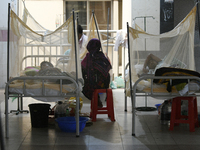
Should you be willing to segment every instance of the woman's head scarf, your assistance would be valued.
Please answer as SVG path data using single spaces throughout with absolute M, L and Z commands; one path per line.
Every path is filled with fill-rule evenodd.
M 98 70 L 106 77 L 107 77 L 110 69 L 112 68 L 110 63 L 108 59 L 106 58 L 104 54 L 101 50 L 101 43 L 98 39 L 94 38 L 89 41 L 87 45 L 87 49 L 89 53 L 86 54 L 86 56 L 81 63 L 81 64 L 83 68 L 84 69 L 88 70 L 88 74 L 90 72 L 91 68 L 94 68 Z

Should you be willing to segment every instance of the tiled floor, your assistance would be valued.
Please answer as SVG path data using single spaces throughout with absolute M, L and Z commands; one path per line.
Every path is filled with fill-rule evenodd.
M 90 126 L 84 128 L 84 130 L 80 133 L 80 137 L 76 137 L 74 133 L 65 133 L 60 130 L 57 125 L 53 123 L 49 124 L 48 128 L 31 128 L 30 114 L 24 113 L 17 115 L 15 113 L 9 114 L 10 130 L 9 138 L 4 138 L 6 150 L 76 150 L 144 150 L 189 150 L 200 150 L 200 128 L 196 128 L 196 132 L 189 132 L 189 127 L 187 124 L 183 124 L 174 128 L 174 131 L 169 131 L 169 125 L 162 125 L 159 120 L 157 111 L 136 111 L 136 136 L 132 136 L 132 116 L 130 99 L 128 99 L 128 111 L 124 112 L 124 94 L 123 89 L 113 89 L 116 122 L 111 122 L 106 115 L 98 115 L 97 121 Z M 148 98 L 148 106 L 154 106 L 155 104 L 162 103 L 164 100 L 157 100 L 152 98 Z M 82 112 L 90 112 L 90 104 L 88 100 L 84 100 Z M 39 102 L 31 98 L 26 98 L 24 101 L 24 109 L 28 109 L 28 104 L 37 102 Z M 1 111 L 3 126 L 3 130 L 5 130 L 4 101 L 1 104 Z M 138 98 L 136 102 L 137 106 L 144 106 L 144 98 Z M 16 109 L 16 101 L 10 101 L 9 109 Z M 49 103 L 53 106 L 56 103 Z

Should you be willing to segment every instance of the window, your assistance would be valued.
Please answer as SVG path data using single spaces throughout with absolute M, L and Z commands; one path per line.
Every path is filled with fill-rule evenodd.
M 84 29 L 88 28 L 87 27 L 87 2 L 85 1 L 66 1 L 66 21 L 71 15 L 72 10 L 73 8 L 77 17 L 78 15 L 78 22 L 83 28 Z
M 87 27 L 87 26 L 92 15 L 93 10 L 96 16 L 100 31 L 101 30 L 105 30 L 107 29 L 108 15 L 108 9 L 110 10 L 109 13 L 109 29 L 111 29 L 111 0 L 103 1 L 92 1 L 86 0 L 88 1 L 67 1 L 65 2 L 66 14 L 66 20 L 68 19 L 71 14 L 73 8 L 78 18 L 78 22 L 86 31 Z

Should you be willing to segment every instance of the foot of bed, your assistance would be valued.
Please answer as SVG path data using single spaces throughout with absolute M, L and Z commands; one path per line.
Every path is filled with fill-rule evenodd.
M 139 111 L 154 111 L 158 110 L 154 107 L 149 107 L 146 106 L 142 107 L 137 107 L 136 110 Z
M 27 110 L 11 110 L 10 113 L 16 112 L 16 115 L 20 114 L 18 113 L 23 113 L 24 112 L 29 113 L 29 111 Z
M 24 112 L 29 113 L 29 111 L 27 110 L 23 110 L 23 97 L 18 97 L 17 104 L 17 109 L 15 110 L 11 110 L 10 113 L 16 112 L 16 115 L 20 114 L 18 113 L 23 113 Z M 22 96 L 20 94 L 17 96 Z

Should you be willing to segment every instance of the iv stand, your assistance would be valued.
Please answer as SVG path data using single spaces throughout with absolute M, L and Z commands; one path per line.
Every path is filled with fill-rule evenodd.
M 139 111 L 153 111 L 158 110 L 154 107 L 148 107 L 147 104 L 147 96 L 145 96 L 145 106 L 143 107 L 137 107 L 136 110 Z M 156 19 L 152 16 L 139 16 L 141 17 L 136 17 L 132 20 L 136 20 L 138 18 L 144 18 L 144 30 L 146 33 L 146 20 L 147 18 L 151 18 Z M 145 40 L 145 52 L 146 50 L 146 38 Z

